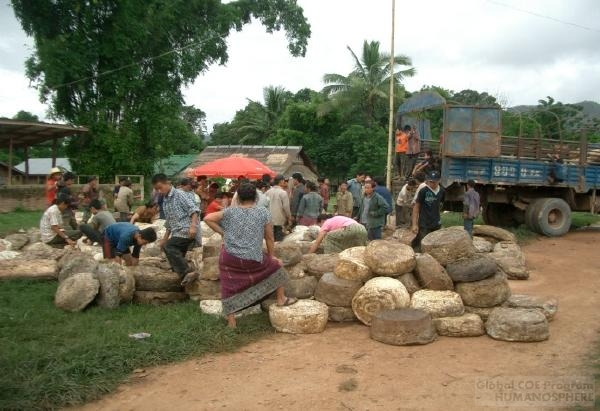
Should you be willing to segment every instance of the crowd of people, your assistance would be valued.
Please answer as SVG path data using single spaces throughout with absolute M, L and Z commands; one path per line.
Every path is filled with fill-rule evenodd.
M 381 239 L 393 206 L 392 194 L 385 185 L 383 177 L 373 177 L 359 171 L 354 178 L 340 183 L 335 194 L 335 204 L 330 207 L 330 182 L 325 177 L 312 182 L 296 171 L 290 177 L 266 174 L 254 182 L 241 175 L 227 186 L 202 176 L 182 179 L 174 186 L 165 174 L 156 174 L 151 180 L 153 189 L 150 201 L 132 211 L 136 197 L 127 178 L 122 178 L 113 191 L 114 211 L 109 211 L 95 177 L 91 177 L 77 194 L 72 191 L 75 175 L 52 168 L 46 186 L 47 209 L 40 222 L 41 240 L 52 246 L 74 245 L 83 235 L 88 243 L 101 245 L 104 258 L 128 265 L 137 265 L 143 245 L 157 241 L 173 271 L 180 276 L 182 286 L 194 281 L 199 275 L 186 259 L 187 251 L 202 245 L 201 220 L 223 237 L 223 246 L 219 259 L 219 264 L 223 307 L 229 326 L 236 327 L 235 313 L 276 292 L 278 305 L 293 305 L 297 300 L 286 296 L 283 288 L 288 278 L 281 261 L 274 257 L 274 245 L 296 226 L 320 226 L 319 233 L 309 251 L 314 254 L 322 245 L 325 253 L 338 253 L 348 248 L 367 245 L 367 241 Z M 410 228 L 416 235 L 413 245 L 419 247 L 421 238 L 441 227 L 440 210 L 445 190 L 439 185 L 440 177 L 431 153 L 426 153 L 422 161 L 417 162 L 412 150 L 417 150 L 407 137 L 409 152 L 397 162 L 400 170 L 411 170 L 396 199 L 396 226 Z M 479 213 L 479 198 L 473 181 L 469 181 L 464 204 L 465 229 L 472 235 L 473 221 Z M 156 219 L 164 219 L 165 234 L 160 240 L 152 227 L 142 229 L 135 223 L 151 223 Z M 79 208 L 84 212 L 81 224 L 77 224 L 74 212 Z

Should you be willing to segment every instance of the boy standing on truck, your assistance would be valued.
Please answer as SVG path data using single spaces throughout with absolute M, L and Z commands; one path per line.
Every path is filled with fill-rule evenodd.
M 480 198 L 479 194 L 475 190 L 475 181 L 471 179 L 467 183 L 467 189 L 464 195 L 463 206 L 463 212 L 464 228 L 472 239 L 473 235 L 473 231 L 474 219 L 479 215 L 480 207 Z
M 441 228 L 441 221 L 440 210 L 444 197 L 444 189 L 439 185 L 440 176 L 437 171 L 433 171 L 426 177 L 426 184 L 422 189 L 418 191 L 413 208 L 412 221 L 412 231 L 417 235 L 414 240 L 412 245 L 416 248 L 420 248 L 421 240 L 428 234 Z

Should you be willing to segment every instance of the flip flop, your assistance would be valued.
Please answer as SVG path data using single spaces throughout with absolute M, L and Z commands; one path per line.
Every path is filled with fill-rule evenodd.
M 290 306 L 298 302 L 298 299 L 293 297 L 286 297 L 286 298 L 283 304 L 279 305 L 278 303 L 278 306 Z
M 198 274 L 195 272 L 189 272 L 184 278 L 181 283 L 181 286 L 184 286 L 192 282 L 198 278 Z

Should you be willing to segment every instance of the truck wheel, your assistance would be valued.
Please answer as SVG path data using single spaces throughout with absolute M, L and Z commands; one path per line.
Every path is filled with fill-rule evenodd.
M 537 233 L 541 233 L 539 225 L 538 225 L 536 217 L 537 211 L 545 199 L 538 198 L 531 201 L 526 209 L 525 216 L 525 223 L 530 230 Z
M 569 231 L 571 224 L 571 210 L 568 204 L 561 198 L 544 198 L 535 209 L 533 218 L 534 218 L 541 234 L 552 237 L 553 236 L 561 236 L 565 234 Z

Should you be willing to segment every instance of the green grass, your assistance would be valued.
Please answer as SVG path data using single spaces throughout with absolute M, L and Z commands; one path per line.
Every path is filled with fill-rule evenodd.
M 588 226 L 596 223 L 600 223 L 600 215 L 583 212 L 573 212 L 572 215 L 572 227 L 579 228 Z
M 229 351 L 270 332 L 271 328 L 265 315 L 250 316 L 239 321 L 238 330 L 229 330 L 222 319 L 200 313 L 197 303 L 192 302 L 163 306 L 124 305 L 114 311 L 93 307 L 79 313 L 66 313 L 54 307 L 52 300 L 57 286 L 56 282 L 37 282 L 21 280 L 1 282 L 0 290 L 0 409 L 51 409 L 84 403 L 96 399 L 109 392 L 126 379 L 134 369 L 177 361 L 206 353 Z M 153 334 L 150 338 L 139 341 L 129 338 L 128 333 L 147 332 Z
M 19 209 L 9 213 L 0 213 L 0 236 L 4 236 L 11 233 L 16 232 L 21 229 L 27 229 L 33 227 L 38 227 L 43 211 L 27 211 Z

